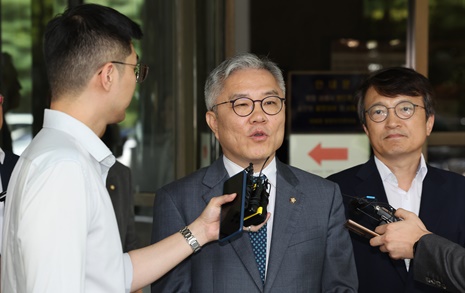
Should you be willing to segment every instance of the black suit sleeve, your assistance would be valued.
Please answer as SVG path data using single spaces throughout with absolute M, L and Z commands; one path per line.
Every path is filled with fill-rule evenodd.
M 414 259 L 414 276 L 416 280 L 426 284 L 452 292 L 465 292 L 465 248 L 440 236 L 432 234 L 427 234 L 420 239 L 416 248 Z

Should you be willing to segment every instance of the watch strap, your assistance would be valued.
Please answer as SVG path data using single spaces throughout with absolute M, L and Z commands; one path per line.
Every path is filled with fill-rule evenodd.
M 201 247 L 197 240 L 190 230 L 189 229 L 187 225 L 186 227 L 185 227 L 179 231 L 184 237 L 186 240 L 186 241 L 191 247 L 194 253 L 198 252 L 201 248 Z

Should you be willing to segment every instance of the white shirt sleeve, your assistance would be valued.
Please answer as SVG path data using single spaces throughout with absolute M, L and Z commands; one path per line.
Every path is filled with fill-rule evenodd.
M 123 262 L 125 278 L 125 292 L 129 293 L 130 291 L 133 279 L 133 268 L 132 263 L 130 257 L 128 253 L 124 253 L 123 256 Z
M 30 182 L 22 194 L 22 199 L 19 223 L 18 236 L 18 242 L 22 256 L 22 261 L 27 279 L 27 292 L 85 292 L 85 287 L 86 237 L 88 233 L 88 224 L 91 219 L 92 213 L 90 200 L 92 196 L 86 194 L 86 179 L 79 164 L 74 161 L 65 161 L 54 165 L 33 178 L 29 178 Z

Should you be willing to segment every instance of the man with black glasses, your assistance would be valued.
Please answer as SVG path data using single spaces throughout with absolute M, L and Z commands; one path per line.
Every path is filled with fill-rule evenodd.
M 381 205 L 389 205 L 396 209 L 401 208 L 415 213 L 433 233 L 444 237 L 461 245 L 465 245 L 465 214 L 463 210 L 465 203 L 465 176 L 428 166 L 422 153 L 423 145 L 433 129 L 434 120 L 433 91 L 428 79 L 411 69 L 400 67 L 381 69 L 373 73 L 365 80 L 355 94 L 359 118 L 370 141 L 374 155 L 364 164 L 351 168 L 330 176 L 329 179 L 338 183 L 347 200 L 346 211 L 349 217 L 367 218 L 363 215 L 364 208 L 355 209 L 351 197 L 364 198 Z M 351 232 L 360 287 L 359 292 L 435 292 L 439 290 L 413 280 L 413 272 L 416 264 L 409 259 L 394 261 L 375 247 L 371 247 L 368 239 Z M 364 221 L 373 231 L 379 223 Z
M 198 218 L 178 228 L 183 233 L 173 233 L 156 244 L 123 254 L 116 218 L 105 183 L 109 168 L 114 164 L 115 158 L 99 137 L 104 133 L 107 125 L 122 121 L 135 89 L 137 82 L 143 82 L 148 72 L 148 67 L 140 64 L 132 43 L 132 39 L 141 39 L 142 33 L 139 26 L 124 15 L 110 8 L 89 3 L 70 8 L 50 21 L 45 29 L 44 50 L 48 76 L 51 88 L 51 107 L 45 111 L 43 127 L 22 155 L 13 171 L 6 200 L 2 253 L 2 292 L 106 292 L 110 293 L 135 291 L 151 283 L 194 252 L 193 247 L 199 248 L 207 242 L 218 239 L 220 206 L 234 199 L 234 194 L 213 198 Z
M 181 226 L 192 221 L 212 197 L 222 193 L 224 181 L 247 168 L 252 162 L 254 175 L 265 175 L 268 182 L 268 221 L 261 227 L 247 226 L 240 236 L 221 243 L 212 243 L 204 247 L 199 255 L 194 255 L 152 285 L 152 292 L 249 292 L 357 292 L 357 280 L 349 235 L 343 226 L 345 220 L 341 194 L 336 184 L 280 162 L 274 155 L 283 142 L 285 126 L 285 87 L 281 71 L 274 63 L 251 54 L 242 54 L 225 61 L 210 73 L 205 85 L 206 121 L 222 147 L 223 155 L 208 167 L 201 169 L 186 177 L 165 186 L 155 193 L 152 242 L 156 242 L 175 232 Z

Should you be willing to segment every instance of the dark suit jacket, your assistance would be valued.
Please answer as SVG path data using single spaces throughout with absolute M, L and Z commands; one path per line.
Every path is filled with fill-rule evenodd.
M 277 161 L 277 191 L 271 247 L 266 281 L 263 287 L 248 234 L 244 232 L 241 237 L 223 245 L 216 242 L 205 245 L 200 252 L 190 257 L 152 285 L 152 292 L 199 292 L 203 293 L 254 292 L 356 292 L 357 282 L 349 234 L 343 227 L 344 221 L 344 210 L 339 189 L 334 183 Z M 157 191 L 153 208 L 154 212 L 152 242 L 156 242 L 176 232 L 196 219 L 201 213 L 212 197 L 223 194 L 223 183 L 229 177 L 221 158 L 208 167 L 201 169 L 182 179 L 169 184 Z M 295 204 L 290 200 L 293 196 L 296 200 Z
M 137 243 L 138 242 L 135 227 L 134 216 L 134 196 L 132 186 L 131 172 L 129 168 L 117 161 L 110 169 L 106 181 L 106 186 L 111 198 L 115 213 L 122 243 L 123 251 L 126 252 L 138 248 Z
M 3 164 L 0 164 L 0 172 L 2 183 L 3 190 L 7 190 L 7 189 L 11 174 L 17 161 L 18 161 L 19 157 L 15 154 L 11 152 L 7 151 L 5 151 L 5 158 Z
M 5 153 L 5 158 L 3 164 L 0 164 L 0 174 L 2 185 L 4 191 L 8 191 L 8 187 L 9 181 L 15 165 L 19 158 L 20 157 L 13 153 L 8 151 L 4 151 Z M 4 202 L 0 202 L 1 205 L 4 205 Z M 7 195 L 8 197 L 8 192 Z
M 465 292 L 465 248 L 444 238 L 434 234 L 429 234 L 422 237 L 417 244 L 416 252 L 414 257 L 415 261 L 415 266 L 414 275 L 415 279 L 426 284 L 440 288 L 444 288 L 448 291 L 455 292 Z
M 419 216 L 429 230 L 454 242 L 465 245 L 465 177 L 458 174 L 427 166 L 428 171 L 423 183 L 422 193 Z M 390 259 L 388 254 L 381 252 L 378 247 L 371 247 L 367 239 L 352 233 L 351 235 L 359 280 L 359 292 L 384 292 L 388 293 L 413 292 L 437 292 L 439 290 L 418 282 L 414 281 L 412 272 L 415 268 L 415 262 L 411 261 L 409 272 L 407 272 L 404 261 Z M 369 195 L 376 196 L 377 200 L 386 203 L 388 202 L 381 178 L 372 157 L 367 163 L 351 168 L 330 176 L 329 179 L 339 184 L 343 195 L 362 197 Z M 346 203 L 346 212 L 349 207 Z

